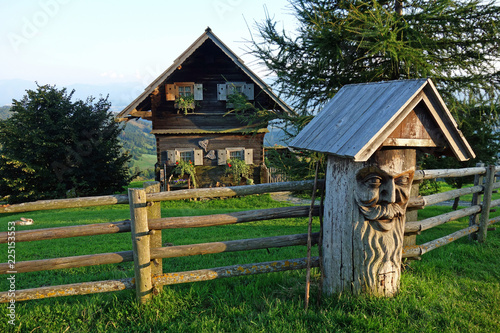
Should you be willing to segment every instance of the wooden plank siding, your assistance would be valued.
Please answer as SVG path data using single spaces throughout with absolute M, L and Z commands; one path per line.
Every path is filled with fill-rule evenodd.
M 153 130 L 169 128 L 170 129 L 190 127 L 194 128 L 205 127 L 216 128 L 221 126 L 225 129 L 231 127 L 240 127 L 246 123 L 222 116 L 231 109 L 226 108 L 226 101 L 219 101 L 217 95 L 217 84 L 223 84 L 229 82 L 240 82 L 253 83 L 252 79 L 228 57 L 209 39 L 202 45 L 182 64 L 181 69 L 177 70 L 164 82 L 158 88 L 158 98 L 154 98 L 151 103 L 145 103 L 142 107 L 146 108 L 151 107 L 153 114 Z M 196 101 L 195 112 L 187 115 L 177 114 L 177 109 L 174 108 L 174 101 L 167 101 L 165 85 L 178 82 L 193 82 L 203 85 L 203 100 Z M 275 102 L 255 84 L 254 100 L 256 107 L 269 109 L 276 109 Z M 197 118 L 192 121 L 188 118 Z M 204 122 L 200 126 L 200 121 Z
M 264 163 L 264 153 L 263 142 L 265 133 L 258 133 L 254 135 L 228 134 L 198 134 L 184 135 L 164 135 L 156 134 L 158 160 L 162 164 L 167 163 L 166 151 L 177 149 L 201 149 L 198 143 L 204 140 L 209 140 L 207 151 L 221 149 L 243 147 L 249 149 L 253 149 L 253 165 L 260 165 Z M 203 166 L 217 166 L 217 159 L 211 160 L 207 158 L 203 158 Z
M 178 149 L 200 149 L 199 142 L 205 140 L 210 140 L 206 151 L 230 148 L 238 148 L 253 149 L 253 164 L 258 166 L 264 163 L 263 141 L 265 133 L 249 134 L 248 123 L 232 114 L 227 114 L 231 109 L 226 107 L 226 101 L 218 101 L 217 85 L 229 82 L 240 82 L 253 83 L 252 79 L 237 66 L 212 40 L 208 39 L 205 43 L 198 48 L 182 65 L 180 69 L 176 71 L 151 94 L 150 106 L 152 110 L 153 132 L 157 140 L 157 159 L 160 164 L 167 163 L 167 151 Z M 185 115 L 174 107 L 174 101 L 167 101 L 165 85 L 178 82 L 192 82 L 203 85 L 203 100 L 196 101 L 195 111 Z M 259 107 L 274 108 L 274 101 L 255 84 L 253 102 Z M 203 166 L 218 166 L 217 159 L 203 158 Z M 260 126 L 261 130 L 267 127 L 267 123 Z
M 238 88 L 258 110 L 270 110 L 289 113 L 293 112 L 270 88 L 267 84 L 248 68 L 238 56 L 232 51 L 207 28 L 203 34 L 175 60 L 172 65 L 157 78 L 131 103 L 117 115 L 117 121 L 124 121 L 138 116 L 152 121 L 152 134 L 156 136 L 157 165 L 162 165 L 162 172 L 157 168 L 157 179 L 168 179 L 173 168 L 180 157 L 179 151 L 193 149 L 193 157 L 196 168 L 197 186 L 220 186 L 217 184 L 228 184 L 225 169 L 225 160 L 231 149 L 242 150 L 245 163 L 252 164 L 252 179 L 256 184 L 264 182 L 267 177 L 264 161 L 263 140 L 268 126 L 267 122 L 249 124 L 251 113 L 255 111 L 250 108 L 245 111 L 245 118 L 239 117 L 232 112 L 233 106 L 228 104 L 227 95 Z M 177 108 L 175 100 L 182 93 L 189 93 L 189 89 L 180 91 L 180 87 L 192 87 L 191 91 L 194 95 L 194 109 L 185 111 Z M 203 164 L 200 160 L 202 151 L 199 142 L 209 140 L 208 150 L 203 151 L 203 157 L 213 150 L 216 154 L 210 154 L 210 158 L 203 158 Z
M 233 129 L 242 128 L 246 126 L 247 124 L 238 120 L 234 115 L 229 115 L 224 117 L 224 113 L 214 114 L 201 114 L 195 113 L 184 116 L 183 114 L 167 114 L 166 112 L 160 117 L 155 116 L 153 123 L 153 134 L 159 133 L 154 131 L 159 131 L 167 129 L 174 133 L 177 129 L 179 131 L 196 130 L 219 131 L 227 131 Z

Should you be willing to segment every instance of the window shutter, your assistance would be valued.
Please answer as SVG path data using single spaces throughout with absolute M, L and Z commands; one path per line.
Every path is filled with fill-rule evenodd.
M 203 85 L 201 84 L 194 84 L 194 100 L 203 100 Z
M 177 93 L 177 90 L 175 84 L 166 84 L 166 100 L 169 101 L 175 101 Z
M 162 151 L 160 157 L 160 164 L 163 164 L 168 163 L 168 152 L 166 151 Z
M 175 166 L 176 158 L 176 151 L 170 150 L 168 151 L 167 152 L 167 159 L 168 157 L 167 164 L 169 166 Z
M 225 165 L 227 161 L 227 150 L 223 149 L 217 151 L 218 155 L 218 165 Z
M 203 165 L 203 150 L 199 149 L 195 149 L 193 150 L 194 160 L 194 165 Z
M 246 164 L 253 164 L 253 149 L 244 149 L 244 159 Z
M 226 84 L 217 84 L 218 100 L 223 100 L 224 102 L 227 98 L 226 88 Z
M 245 84 L 243 91 L 248 100 L 254 100 L 254 84 L 250 83 L 246 83 L 248 84 Z
M 180 151 L 176 149 L 175 150 L 174 161 L 174 165 L 176 165 L 175 163 L 179 161 L 181 159 L 180 156 Z

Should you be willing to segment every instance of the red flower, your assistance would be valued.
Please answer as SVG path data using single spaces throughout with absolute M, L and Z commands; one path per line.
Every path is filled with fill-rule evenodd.
M 193 161 L 189 160 L 189 164 L 192 164 L 192 162 Z
M 180 162 L 176 161 L 176 165 L 180 164 L 178 163 Z
M 229 165 L 227 166 L 231 168 L 233 166 L 231 164 L 227 164 Z

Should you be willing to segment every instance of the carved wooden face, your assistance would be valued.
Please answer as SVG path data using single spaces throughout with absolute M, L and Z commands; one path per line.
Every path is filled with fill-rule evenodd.
M 381 231 L 389 231 L 394 227 L 395 219 L 404 216 L 407 203 L 408 203 L 414 173 L 413 169 L 399 174 L 392 174 L 375 166 L 370 166 L 360 170 L 356 176 L 357 185 L 356 196 L 356 201 L 363 216 L 370 221 L 374 221 L 375 226 Z

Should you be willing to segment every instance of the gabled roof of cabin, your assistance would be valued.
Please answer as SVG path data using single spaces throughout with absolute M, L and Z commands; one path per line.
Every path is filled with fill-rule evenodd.
M 451 151 L 461 161 L 476 157 L 443 101 L 436 88 L 430 79 L 417 79 L 346 85 L 331 99 L 319 113 L 297 136 L 290 144 L 291 147 L 327 153 L 360 161 L 367 161 L 374 152 L 383 146 L 441 148 Z
M 163 83 L 199 48 L 208 40 L 210 40 L 247 75 L 258 86 L 285 112 L 291 113 L 292 109 L 274 93 L 268 85 L 246 66 L 245 66 L 243 61 L 212 32 L 210 28 L 207 28 L 203 34 L 175 60 L 171 66 L 167 69 L 148 86 L 141 95 L 140 95 L 115 117 L 117 121 L 121 121 L 128 120 L 136 112 L 138 107 L 143 104 L 153 91 Z

